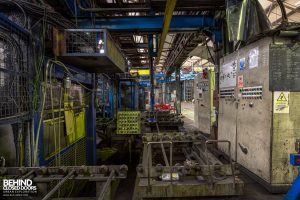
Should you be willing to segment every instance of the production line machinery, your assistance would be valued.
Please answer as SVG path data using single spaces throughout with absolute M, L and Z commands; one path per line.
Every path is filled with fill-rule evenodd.
M 155 134 L 151 133 L 147 133 L 142 136 L 143 146 L 143 151 L 140 163 L 137 167 L 137 175 L 134 195 L 133 199 L 154 198 L 180 198 L 189 197 L 212 196 L 231 196 L 243 194 L 244 183 L 238 177 L 239 172 L 237 163 L 230 162 L 226 164 L 221 161 L 208 150 L 209 144 L 218 143 L 224 143 L 228 145 L 228 150 L 230 151 L 231 142 L 224 140 L 205 140 L 201 134 L 196 133 L 168 132 L 170 133 L 161 133 Z
M 154 110 L 156 111 L 152 112 L 147 111 L 142 114 L 142 125 L 146 132 L 155 132 L 159 131 L 157 129 L 161 130 L 162 131 L 182 131 L 184 122 L 181 117 L 182 116 L 175 113 L 172 113 L 171 110 Z
M 81 195 L 77 198 L 72 197 L 72 199 L 93 199 L 104 200 L 113 198 L 113 192 L 118 184 L 118 180 L 126 178 L 128 169 L 127 165 L 103 165 L 101 166 L 72 166 L 50 167 L 20 167 L 0 168 L 0 177 L 3 181 L 9 183 L 10 180 L 15 180 L 14 184 L 3 186 L 4 189 L 2 190 L 3 196 L 9 198 L 12 193 L 14 197 L 19 195 L 23 197 L 27 196 L 33 199 L 41 200 L 54 199 L 66 199 L 74 195 Z M 28 182 L 29 179 L 29 184 L 26 185 L 26 190 L 14 190 L 13 187 L 16 187 Z M 91 187 L 94 186 L 96 190 L 89 189 L 89 193 L 83 191 L 85 187 Z M 27 190 L 30 186 L 31 190 Z M 21 181 L 25 181 L 22 184 Z M 94 191 L 94 193 L 90 192 L 90 191 Z M 86 195 L 88 196 L 81 196 Z

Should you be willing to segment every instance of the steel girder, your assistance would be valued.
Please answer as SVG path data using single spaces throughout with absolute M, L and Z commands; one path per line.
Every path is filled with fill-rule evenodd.
M 125 17 L 103 18 L 96 18 L 94 23 L 90 20 L 80 20 L 79 25 L 81 28 L 85 28 L 87 29 L 92 28 L 107 29 L 111 31 L 147 32 L 151 32 L 156 33 L 161 31 L 163 24 L 164 16 L 147 16 L 129 17 Z M 172 17 L 170 24 L 170 32 L 176 32 L 197 31 L 203 28 L 210 28 L 216 31 L 218 28 L 213 16 L 203 15 L 178 15 Z

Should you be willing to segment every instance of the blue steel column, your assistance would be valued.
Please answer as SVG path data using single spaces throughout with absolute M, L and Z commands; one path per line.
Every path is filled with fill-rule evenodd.
M 181 88 L 180 75 L 180 67 L 176 67 L 175 74 L 176 72 L 176 113 L 179 114 L 181 113 L 181 100 L 182 92 Z
M 121 80 L 119 80 L 118 85 L 118 90 L 117 97 L 118 103 L 118 107 L 117 111 L 121 110 L 121 102 L 122 104 L 121 99 L 122 95 L 121 94 L 122 90 L 121 92 Z
M 135 105 L 134 98 L 134 87 L 133 89 L 134 84 L 132 80 L 130 82 L 131 96 L 131 109 L 133 112 L 134 108 L 134 103 Z
M 151 110 L 153 113 L 154 109 L 155 100 L 154 91 L 154 74 L 153 57 L 153 35 L 149 35 L 149 61 L 150 77 L 150 102 Z
M 96 165 L 97 160 L 96 155 L 96 119 L 95 100 L 96 81 L 96 77 L 95 74 L 92 74 L 92 88 L 93 90 L 91 95 L 91 99 L 89 107 L 87 110 L 86 120 L 87 128 L 87 150 L 88 164 L 91 165 Z
M 110 85 L 109 96 L 110 112 L 110 116 L 108 117 L 113 118 L 114 116 L 114 105 L 113 107 L 114 103 L 114 84 L 110 79 Z
M 284 199 L 285 200 L 299 200 L 300 196 L 300 172 L 299 174 L 290 188 L 287 194 Z

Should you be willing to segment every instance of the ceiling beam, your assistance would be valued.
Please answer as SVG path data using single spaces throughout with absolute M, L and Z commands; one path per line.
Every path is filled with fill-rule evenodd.
M 145 32 L 160 33 L 163 26 L 164 16 L 133 16 L 135 17 L 122 16 L 124 17 L 96 18 L 93 23 L 90 19 L 82 20 L 78 20 L 80 28 L 91 29 L 95 28 L 100 29 L 107 29 L 111 31 L 120 31 L 125 32 L 123 31 L 140 32 Z M 211 28 L 215 30 L 217 29 L 215 21 L 213 16 L 203 15 L 177 15 L 173 16 L 170 22 L 169 29 L 171 32 L 176 31 L 183 31 L 181 32 L 190 31 L 198 31 L 202 28 Z
M 176 5 L 176 0 L 167 0 L 167 1 L 164 18 L 162 33 L 160 36 L 159 45 L 156 62 L 157 65 L 159 63 L 163 48 L 166 38 L 167 35 L 169 31 L 170 25 L 172 18 L 174 9 Z

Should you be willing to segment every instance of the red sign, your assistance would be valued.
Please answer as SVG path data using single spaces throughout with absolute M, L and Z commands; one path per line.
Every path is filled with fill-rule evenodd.
M 238 77 L 238 88 L 243 88 L 244 86 L 243 75 L 239 76 Z

